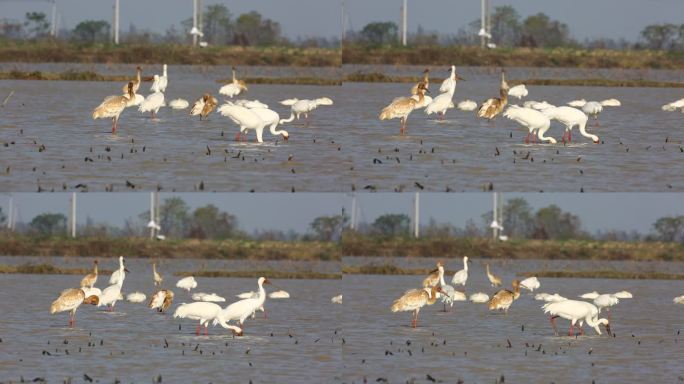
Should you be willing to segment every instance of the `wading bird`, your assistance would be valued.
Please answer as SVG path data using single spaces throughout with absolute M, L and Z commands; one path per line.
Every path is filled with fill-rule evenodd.
M 441 292 L 441 289 L 438 285 L 430 288 L 414 289 L 409 290 L 402 296 L 393 302 L 391 309 L 392 312 L 405 311 L 412 311 L 414 312 L 411 324 L 413 328 L 417 328 L 418 314 L 421 308 L 426 305 L 431 305 L 435 303 L 437 299 L 437 293 Z
M 401 124 L 400 133 L 404 136 L 407 125 L 407 119 L 411 112 L 415 109 L 418 104 L 422 103 L 424 98 L 425 92 L 430 92 L 421 85 L 418 89 L 418 101 L 412 97 L 400 97 L 396 98 L 386 107 L 382 110 L 379 116 L 380 121 L 385 120 L 400 118 Z
M 222 321 L 226 323 L 232 320 L 238 320 L 241 330 L 237 335 L 242 335 L 242 331 L 244 328 L 244 320 L 255 313 L 257 309 L 262 308 L 266 298 L 266 293 L 263 284 L 270 284 L 270 281 L 264 277 L 260 277 L 257 282 L 258 286 L 258 298 L 250 298 L 241 300 L 231 304 L 222 310 L 214 321 L 214 325 Z
M 489 264 L 487 262 L 486 267 L 486 272 L 488 279 L 493 287 L 497 287 L 502 285 L 502 281 L 501 278 L 491 273 Z
M 455 66 L 452 65 L 450 70 L 451 72 L 450 77 L 446 80 L 448 87 L 444 92 L 434 98 L 430 104 L 426 107 L 425 112 L 428 116 L 433 113 L 437 113 L 441 119 L 445 119 L 445 114 L 448 109 L 453 107 L 453 103 L 452 99 L 457 85 L 457 80 L 464 80 L 455 72 Z
M 188 291 L 197 287 L 197 283 L 193 276 L 188 276 L 186 277 L 181 279 L 176 283 L 176 287 L 187 290 Z
M 163 281 L 163 277 L 159 274 L 156 268 L 156 262 L 153 262 L 153 280 L 154 286 L 161 286 Z
M 146 300 L 146 296 L 144 293 L 135 291 L 137 292 L 135 292 L 131 293 L 126 296 L 126 300 L 133 303 L 140 303 L 145 301 Z
M 456 272 L 452 278 L 451 282 L 455 285 L 460 285 L 458 284 L 465 286 L 466 283 L 468 278 L 468 263 L 471 262 L 467 256 L 463 256 L 463 269 Z
M 189 107 L 189 103 L 187 100 L 180 98 L 173 100 L 169 102 L 169 107 L 175 110 L 181 110 Z
M 550 126 L 550 119 L 545 115 L 535 109 L 515 106 L 511 106 L 505 111 L 504 116 L 520 124 L 528 129 L 528 133 L 524 141 L 527 145 L 530 141 L 531 136 L 536 144 L 537 136 L 541 142 L 547 141 L 553 144 L 557 143 L 555 139 L 544 135 Z
M 219 91 L 219 94 L 225 95 L 231 98 L 238 95 L 243 91 L 247 91 L 248 89 L 244 81 L 242 80 L 238 80 L 236 76 L 236 69 L 234 66 L 231 68 L 232 74 L 232 82 L 221 87 Z
M 69 311 L 69 326 L 72 327 L 75 325 L 75 314 L 79 306 L 84 303 L 87 304 L 97 305 L 99 301 L 98 296 L 86 296 L 84 291 L 79 288 L 70 288 L 72 289 L 67 289 L 61 292 L 60 296 L 51 304 L 50 313 L 53 314 L 66 311 Z
M 84 287 L 93 288 L 97 280 L 98 276 L 98 260 L 94 260 L 93 272 L 87 275 L 81 280 L 80 287 Z
M 133 94 L 137 94 L 140 87 L 141 81 L 141 79 L 142 67 L 138 66 L 136 68 L 136 78 L 130 82 L 134 83 L 133 84 Z M 128 91 L 128 85 L 124 85 L 122 89 L 122 90 L 125 95 Z
M 490 311 L 495 310 L 503 310 L 507 314 L 510 307 L 515 300 L 519 298 L 520 294 L 520 288 L 518 280 L 513 280 L 512 285 L 513 289 L 512 291 L 505 289 L 500 290 L 490 299 L 488 307 Z
M 570 321 L 570 327 L 568 335 L 573 337 L 575 324 L 579 321 L 579 326 L 580 334 L 583 334 L 582 325 L 585 322 L 594 329 L 600 335 L 602 334 L 599 325 L 604 325 L 608 334 L 611 335 L 610 322 L 606 319 L 598 319 L 598 308 L 592 304 L 583 301 L 571 300 L 563 300 L 565 301 L 547 303 L 542 307 L 545 313 L 550 314 L 550 321 L 553 327 L 555 335 L 559 335 L 555 323 L 555 319 L 560 317 Z
M 198 98 L 193 105 L 190 111 L 190 116 L 195 116 L 199 115 L 201 120 L 206 117 L 215 109 L 218 104 L 217 99 L 208 93 L 205 93 L 202 97 Z
M 525 279 L 520 282 L 520 287 L 528 290 L 532 292 L 536 289 L 540 288 L 540 283 L 536 276 L 535 278 L 534 276 Z
M 566 106 L 548 108 L 542 111 L 542 113 L 551 119 L 559 121 L 565 126 L 565 130 L 562 141 L 565 142 L 572 142 L 572 128 L 577 125 L 581 135 L 590 139 L 595 143 L 599 143 L 600 141 L 599 137 L 586 131 L 586 127 L 588 119 L 587 115 L 583 112 L 575 108 Z
M 124 260 L 123 256 L 119 256 L 119 276 L 115 283 L 107 287 L 103 290 L 99 301 L 98 306 L 106 305 L 108 311 L 112 311 L 117 301 L 121 299 L 121 289 L 125 278 L 125 274 L 131 272 L 124 266 Z
M 224 328 L 232 330 L 234 334 L 241 334 L 243 330 L 238 327 L 226 324 L 219 315 L 221 312 L 221 307 L 217 304 L 206 302 L 193 302 L 195 303 L 184 304 L 180 305 L 175 311 L 173 317 L 176 318 L 185 318 L 199 321 L 196 330 L 196 335 L 200 335 L 201 326 L 205 326 L 205 335 L 208 335 L 208 325 L 210 321 L 221 324 Z
M 161 76 L 157 75 L 155 75 L 153 84 L 150 89 L 153 92 L 165 92 L 168 83 L 167 64 L 163 64 L 163 73 Z
M 92 118 L 95 119 L 112 118 L 112 133 L 116 133 L 119 118 L 124 109 L 135 99 L 135 93 L 133 90 L 133 82 L 128 83 L 127 95 L 121 95 L 107 96 L 99 106 L 95 108 L 92 114 Z
M 172 304 L 175 295 L 172 291 L 168 290 L 159 290 L 152 296 L 150 301 L 147 306 L 151 309 L 157 309 L 158 312 L 164 312 L 168 310 Z
M 505 72 L 504 70 L 501 71 L 500 92 L 500 98 L 491 98 L 482 103 L 477 113 L 479 117 L 491 120 L 501 113 L 504 109 L 508 102 L 508 93 L 509 87 L 505 79 Z
M 333 105 L 333 101 L 327 97 L 319 98 L 310 100 L 308 99 L 302 99 L 302 100 L 295 98 L 283 100 L 280 103 L 281 105 L 290 106 L 291 114 L 289 118 L 280 120 L 280 124 L 292 122 L 295 118 L 299 120 L 301 115 L 303 114 L 308 123 L 309 114 L 320 106 L 328 106 Z

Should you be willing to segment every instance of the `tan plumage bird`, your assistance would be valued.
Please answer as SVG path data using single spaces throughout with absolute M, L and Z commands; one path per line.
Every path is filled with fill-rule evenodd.
M 485 118 L 489 120 L 494 118 L 501 113 L 507 104 L 508 100 L 508 93 L 509 87 L 505 79 L 505 72 L 503 69 L 501 73 L 500 94 L 500 98 L 491 98 L 482 103 L 480 107 L 477 112 L 478 117 Z
M 96 296 L 92 296 L 86 297 L 84 291 L 79 288 L 70 288 L 72 289 L 67 289 L 61 292 L 60 296 L 51 304 L 50 313 L 53 314 L 66 311 L 69 311 L 69 326 L 72 327 L 75 325 L 75 314 L 78 307 L 83 303 L 95 305 L 99 304 L 99 298 Z
M 135 99 L 135 95 L 133 82 L 129 82 L 128 87 L 127 95 L 120 95 L 108 96 L 93 112 L 92 117 L 93 119 L 108 118 L 112 118 L 112 133 L 116 133 L 118 126 L 118 120 L 120 115 L 127 106 Z
M 400 97 L 396 98 L 386 107 L 382 110 L 379 116 L 379 120 L 385 120 L 397 118 L 401 118 L 401 131 L 402 136 L 405 132 L 407 119 L 410 114 L 416 107 L 418 105 L 422 103 L 424 99 L 424 94 L 429 91 L 426 89 L 424 84 L 419 83 L 417 93 L 418 98 L 417 99 L 410 97 Z
M 486 273 L 488 278 L 490 282 L 493 287 L 497 287 L 502 285 L 502 281 L 501 278 L 491 273 L 489 264 L 487 262 L 486 267 Z
M 84 287 L 93 288 L 97 280 L 98 276 L 98 260 L 95 260 L 94 263 L 93 272 L 87 275 L 81 280 L 80 287 Z
M 157 272 L 156 267 L 156 262 L 153 262 L 153 277 L 154 285 L 157 286 L 161 286 L 161 285 L 163 281 L 163 277 Z
M 519 298 L 520 294 L 519 280 L 513 280 L 512 285 L 513 291 L 508 290 L 504 289 L 500 290 L 490 299 L 488 307 L 490 311 L 493 310 L 503 310 L 507 314 L 508 310 L 513 302 L 514 301 Z
M 138 65 L 136 68 L 136 77 L 133 81 L 132 79 L 133 85 L 133 93 L 137 94 L 138 91 L 141 83 L 141 76 L 142 68 Z M 128 84 L 125 84 L 122 89 L 124 94 L 128 93 Z
M 203 96 L 196 100 L 191 109 L 190 115 L 194 116 L 199 115 L 201 121 L 203 117 L 204 118 L 215 109 L 218 103 L 217 99 L 208 93 L 203 95 Z
M 417 327 L 418 314 L 421 308 L 426 305 L 433 305 L 437 299 L 437 293 L 442 291 L 438 285 L 430 288 L 414 289 L 406 291 L 404 295 L 398 299 L 394 301 L 391 307 L 391 312 L 406 311 L 414 311 L 414 313 L 411 324 L 413 328 Z
M 152 296 L 150 301 L 148 307 L 152 309 L 156 309 L 160 312 L 166 311 L 172 304 L 174 297 L 174 293 L 169 290 L 159 290 Z
M 431 271 L 431 273 L 423 280 L 422 284 L 423 288 L 430 288 L 432 287 L 440 284 L 439 273 L 439 269 L 442 265 L 441 262 L 438 262 L 435 270 Z
M 423 84 L 424 89 L 429 89 L 429 72 L 430 72 L 429 68 L 426 68 L 423 72 L 423 80 L 414 85 L 411 89 L 411 93 L 412 95 L 416 95 L 418 94 L 418 90 L 421 84 Z

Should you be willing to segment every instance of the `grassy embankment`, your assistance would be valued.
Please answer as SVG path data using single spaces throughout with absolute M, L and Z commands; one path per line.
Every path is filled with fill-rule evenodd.
M 468 255 L 484 258 L 501 259 L 539 259 L 546 260 L 561 259 L 584 260 L 684 261 L 684 244 L 652 242 L 621 242 L 586 240 L 510 240 L 506 242 L 494 242 L 487 238 L 423 238 L 419 239 L 401 238 L 380 239 L 347 234 L 341 244 L 341 254 L 345 256 L 378 256 L 389 257 L 396 256 L 413 257 L 456 258 Z
M 217 65 L 251 65 L 310 67 L 340 67 L 341 57 L 339 49 L 319 48 L 269 47 L 212 46 L 205 48 L 194 48 L 188 45 L 162 44 L 124 44 L 116 46 L 110 44 L 82 45 L 63 42 L 38 42 L 7 40 L 0 40 L 0 62 L 21 62 L 44 63 L 58 62 L 67 63 L 115 63 L 148 64 Z
M 80 256 L 105 257 L 124 255 L 128 257 L 149 258 L 227 259 L 268 260 L 339 260 L 339 251 L 335 244 L 323 242 L 289 242 L 242 240 L 237 239 L 219 240 L 176 239 L 162 241 L 152 241 L 142 238 L 80 238 L 76 239 L 50 238 L 45 239 L 16 236 L 3 238 L 0 242 L 0 254 L 10 256 L 63 256 L 76 257 Z
M 603 87 L 641 87 L 664 88 L 684 88 L 684 83 L 659 81 L 633 79 L 629 80 L 621 80 L 597 78 L 557 79 L 529 78 L 527 79 L 517 79 L 508 81 L 511 86 L 519 84 L 524 84 L 530 86 L 580 86 Z M 342 79 L 343 82 L 372 83 L 416 83 L 422 80 L 422 76 L 391 76 L 376 72 L 367 72 L 357 71 L 352 73 L 344 75 Z M 431 77 L 431 82 L 438 84 L 444 80 L 443 78 Z
M 684 244 L 651 242 L 647 243 L 605 242 L 590 240 L 547 241 L 537 240 L 514 240 L 506 242 L 493 242 L 487 239 L 479 238 L 413 239 L 392 239 L 371 241 L 367 238 L 359 236 L 348 236 L 343 243 L 342 254 L 350 256 L 365 256 L 369 255 L 386 257 L 399 256 L 409 257 L 458 258 L 467 255 L 479 258 L 499 259 L 584 260 L 669 261 L 684 261 Z M 655 272 L 629 272 L 614 270 L 589 270 L 585 271 L 555 270 L 541 270 L 522 273 L 521 276 L 584 278 L 645 279 L 684 279 L 684 275 Z M 402 268 L 390 263 L 372 263 L 358 266 L 343 266 L 343 273 L 351 274 L 427 275 L 432 268 Z M 446 270 L 447 274 L 456 272 Z
M 341 260 L 340 256 L 423 257 L 447 259 L 469 255 L 477 258 L 498 259 L 577 260 L 684 261 L 684 244 L 651 242 L 635 243 L 586 240 L 553 241 L 531 240 L 513 240 L 506 242 L 496 242 L 482 238 L 443 238 L 421 239 L 401 238 L 381 239 L 358 235 L 346 234 L 340 244 L 321 242 L 288 242 L 240 240 L 227 240 L 221 241 L 188 239 L 159 242 L 139 238 L 125 239 L 38 239 L 27 237 L 9 237 L 0 242 L 0 254 L 10 256 L 82 256 L 109 257 L 119 255 L 146 258 L 236 259 L 259 260 Z M 648 272 L 628 272 L 608 270 L 576 271 L 541 270 L 523 274 L 541 277 L 564 277 L 646 279 L 683 279 L 684 275 Z M 311 271 L 243 271 L 202 270 L 179 273 L 205 277 L 254 277 L 260 275 L 268 275 L 277 278 L 305 278 L 330 279 L 341 278 L 340 274 Z M 359 266 L 344 266 L 341 271 L 346 274 L 427 274 L 431 268 L 407 269 L 388 263 L 372 263 Z M 12 266 L 0 265 L 0 273 L 86 274 L 90 269 L 63 269 L 49 265 L 30 265 Z
M 545 49 L 541 48 L 500 48 L 493 50 L 485 50 L 472 46 L 456 46 L 444 47 L 440 46 L 404 47 L 397 46 L 383 47 L 371 47 L 359 45 L 346 45 L 342 52 L 342 64 L 378 64 L 401 65 L 436 65 L 453 64 L 459 66 L 518 67 L 556 67 L 589 68 L 646 69 L 684 69 L 684 54 L 676 52 L 637 50 L 622 51 L 597 49 L 593 50 L 568 48 Z
M 62 72 L 26 71 L 13 70 L 8 72 L 0 72 L 0 80 L 42 80 L 65 81 L 95 81 L 126 82 L 133 78 L 132 76 L 118 75 L 104 75 L 91 71 L 80 71 L 70 70 Z M 314 85 L 337 86 L 341 85 L 341 79 L 317 77 L 247 77 L 242 79 L 248 84 L 272 84 L 305 85 Z M 215 81 L 220 84 L 230 83 L 230 79 L 219 79 Z M 146 82 L 150 82 L 154 79 L 149 76 L 141 78 Z

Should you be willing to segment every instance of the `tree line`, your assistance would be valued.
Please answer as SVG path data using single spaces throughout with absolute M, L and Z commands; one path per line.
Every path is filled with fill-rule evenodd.
M 684 24 L 678 25 L 668 23 L 647 25 L 641 32 L 639 41 L 631 42 L 624 39 L 589 39 L 579 41 L 572 38 L 570 27 L 566 24 L 554 19 L 542 12 L 523 18 L 513 6 L 507 5 L 495 7 L 491 15 L 491 28 L 492 40 L 498 47 L 585 48 L 618 49 L 647 49 L 673 51 L 684 51 Z M 454 34 L 443 34 L 427 31 L 420 25 L 416 32 L 408 36 L 408 45 L 480 45 L 479 31 L 481 24 L 479 17 L 460 29 Z M 396 22 L 373 22 L 366 25 L 360 30 L 350 32 L 348 42 L 373 46 L 399 45 L 398 26 Z
M 170 238 L 275 240 L 280 241 L 339 241 L 345 231 L 349 231 L 349 218 L 346 213 L 320 216 L 313 219 L 309 225 L 309 230 L 304 233 L 276 230 L 259 230 L 249 233 L 241 229 L 235 216 L 210 204 L 192 210 L 182 198 L 174 197 L 164 200 L 160 206 L 159 221 L 161 233 Z M 590 233 L 583 229 L 582 222 L 578 216 L 566 211 L 555 205 L 535 209 L 523 198 L 514 198 L 506 201 L 503 207 L 502 233 L 512 239 L 529 239 L 558 240 L 581 239 L 605 241 L 647 241 L 684 242 L 684 215 L 661 217 L 653 223 L 651 233 L 646 233 L 607 230 Z M 150 215 L 147 211 L 127 219 L 122 227 L 95 222 L 89 218 L 77 228 L 80 237 L 145 237 L 149 235 L 148 223 Z M 432 219 L 420 228 L 421 236 L 429 238 L 448 237 L 491 237 L 492 211 L 482 214 L 480 222 L 470 219 L 463 228 L 447 223 L 439 223 Z M 411 220 L 408 215 L 401 213 L 389 213 L 377 217 L 371 223 L 358 223 L 356 234 L 380 238 L 410 237 Z M 43 213 L 35 217 L 28 223 L 17 223 L 16 231 L 22 234 L 43 237 L 67 236 L 67 217 L 60 213 Z M 6 223 L 6 216 L 0 207 L 0 226 Z
M 235 16 L 224 4 L 207 5 L 202 13 L 204 40 L 211 45 L 269 46 L 278 45 L 291 45 L 311 47 L 330 47 L 339 45 L 339 41 L 322 38 L 301 38 L 291 41 L 284 37 L 279 23 L 254 11 Z M 0 19 L 0 38 L 23 40 L 44 40 L 49 38 L 50 26 L 47 15 L 42 12 L 27 12 L 23 21 L 7 19 Z M 193 24 L 192 18 L 188 18 L 168 28 L 163 34 L 141 29 L 130 23 L 128 30 L 121 30 L 120 41 L 124 43 L 156 43 L 189 44 L 193 38 L 189 33 Z M 81 44 L 105 44 L 111 42 L 111 24 L 105 20 L 84 20 L 76 25 L 73 29 L 60 31 L 58 35 L 60 40 Z

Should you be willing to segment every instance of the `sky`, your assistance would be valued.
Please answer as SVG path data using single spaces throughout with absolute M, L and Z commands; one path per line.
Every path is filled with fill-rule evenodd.
M 335 193 L 256 193 L 187 193 L 183 194 L 161 193 L 160 199 L 176 196 L 183 198 L 192 209 L 211 203 L 228 212 L 237 216 L 240 228 L 247 231 L 275 229 L 286 231 L 306 232 L 311 221 L 317 216 L 339 214 L 342 210 L 351 211 L 351 194 Z M 536 209 L 554 204 L 581 217 L 583 228 L 592 232 L 612 229 L 648 233 L 657 218 L 672 215 L 684 215 L 684 193 L 552 193 L 548 194 L 530 193 L 504 193 L 504 199 L 523 197 Z M 456 194 L 426 193 L 420 195 L 421 224 L 427 224 L 432 217 L 439 223 L 449 222 L 461 228 L 471 218 L 481 225 L 481 215 L 492 208 L 492 195 L 487 193 L 460 193 Z M 150 193 L 93 193 L 89 194 L 77 194 L 77 221 L 83 224 L 88 216 L 98 222 L 105 222 L 121 226 L 126 218 L 133 217 L 149 209 Z M 47 194 L 27 193 L 0 194 L 0 206 L 6 214 L 10 195 L 18 210 L 20 218 L 26 222 L 38 214 L 47 212 L 68 214 L 70 193 Z M 360 213 L 360 221 L 372 222 L 377 216 L 388 213 L 405 213 L 411 215 L 413 194 L 364 193 L 356 195 Z
M 579 39 L 604 37 L 617 39 L 623 37 L 632 41 L 638 39 L 640 31 L 648 24 L 666 22 L 681 24 L 684 11 L 684 1 L 679 0 L 491 0 L 492 8 L 503 5 L 513 5 L 523 17 L 542 12 L 569 25 L 573 37 Z M 328 37 L 339 36 L 341 29 L 341 0 L 204 0 L 205 5 L 221 3 L 226 5 L 234 15 L 255 10 L 266 16 L 280 22 L 284 33 L 288 38 L 319 36 Z M 419 24 L 427 30 L 434 30 L 444 33 L 453 33 L 473 20 L 478 19 L 480 14 L 480 0 L 409 0 L 409 31 L 415 31 Z M 139 28 L 163 33 L 169 26 L 192 15 L 192 0 L 121 0 L 121 27 L 125 32 L 131 22 Z M 398 21 L 401 0 L 346 0 L 351 26 L 357 30 L 372 21 Z M 113 0 L 100 1 L 84 0 L 56 0 L 66 28 L 72 28 L 79 22 L 86 19 L 102 19 L 111 20 Z M 49 14 L 50 6 L 47 2 L 16 0 L 0 0 L 0 18 L 22 19 L 27 11 L 43 11 Z
M 604 37 L 617 39 L 622 37 L 634 41 L 639 37 L 639 33 L 647 24 L 667 22 L 682 24 L 684 11 L 684 1 L 680 0 L 491 0 L 491 7 L 506 5 L 512 5 L 522 17 L 542 12 L 569 25 L 572 36 L 577 39 Z M 421 24 L 426 31 L 436 31 L 444 33 L 454 33 L 472 21 L 480 18 L 480 0 L 408 0 L 408 31 L 413 32 Z M 371 21 L 399 21 L 401 0 L 348 0 L 349 15 L 353 28 L 358 30 Z
M 287 38 L 308 37 L 338 37 L 341 33 L 341 4 L 339 0 L 203 0 L 203 5 L 222 4 L 226 5 L 234 16 L 254 10 L 280 23 L 284 34 Z M 140 30 L 148 29 L 163 34 L 172 24 L 178 26 L 181 20 L 192 17 L 192 0 L 120 0 L 120 27 L 122 32 L 127 31 L 131 22 Z M 81 21 L 89 19 L 112 21 L 114 0 L 56 0 L 63 21 L 60 26 L 72 29 Z M 7 18 L 23 20 L 26 12 L 33 11 L 43 11 L 50 17 L 51 4 L 37 1 L 11 0 L 0 0 L 0 19 Z

